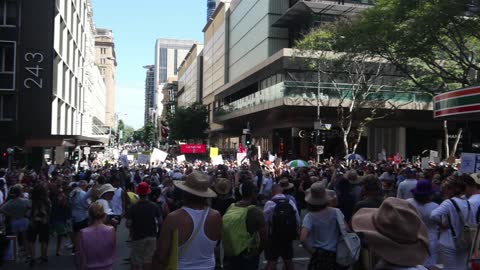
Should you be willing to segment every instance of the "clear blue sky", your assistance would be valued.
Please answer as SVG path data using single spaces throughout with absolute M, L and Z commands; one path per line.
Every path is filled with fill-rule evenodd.
M 154 64 L 154 54 L 155 42 L 157 38 L 193 39 L 203 43 L 203 35 L 202 30 L 206 23 L 206 0 L 138 0 L 134 1 L 122 0 L 93 0 L 94 21 L 97 27 L 113 29 L 116 53 L 118 64 L 116 74 L 116 111 L 127 124 L 135 128 L 143 127 L 144 117 L 144 99 L 145 65 Z

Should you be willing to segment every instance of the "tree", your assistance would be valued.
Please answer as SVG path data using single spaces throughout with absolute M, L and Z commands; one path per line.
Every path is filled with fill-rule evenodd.
M 456 1 L 446 0 L 427 1 L 385 0 L 377 0 L 376 6 L 366 11 L 350 23 L 346 23 L 337 29 L 335 43 L 335 48 L 357 53 L 360 52 L 383 58 L 392 64 L 408 78 L 410 87 L 424 91 L 433 95 L 461 87 L 477 85 L 479 81 L 480 62 L 478 56 L 480 52 L 480 19 L 476 2 L 471 0 L 460 0 Z M 449 153 L 448 126 L 445 120 L 444 125 L 446 158 L 456 152 Z M 461 136 L 462 130 L 459 130 L 457 135 Z M 453 145 L 455 150 L 459 140 Z
M 145 131 L 144 132 L 144 127 L 143 127 L 139 129 L 138 129 L 133 132 L 132 137 L 134 142 L 143 142 Z
M 366 128 L 371 122 L 388 116 L 397 108 L 407 104 L 396 104 L 391 100 L 393 96 L 382 93 L 386 90 L 386 74 L 392 74 L 385 62 L 378 58 L 372 58 L 366 53 L 346 52 L 338 50 L 334 46 L 336 42 L 336 28 L 342 23 L 338 22 L 315 29 L 296 43 L 296 56 L 300 56 L 301 61 L 309 68 L 317 71 L 318 79 L 318 91 L 320 96 L 327 91 L 329 97 L 328 101 L 318 99 L 322 106 L 336 107 L 338 125 L 342 134 L 345 154 L 350 153 L 355 153 Z M 323 89 L 322 84 L 330 83 L 329 89 Z M 390 80 L 390 86 L 394 84 L 394 80 Z
M 195 103 L 188 107 L 180 107 L 175 110 L 175 114 L 169 116 L 167 121 L 170 130 L 169 133 L 169 139 L 174 140 L 202 140 L 208 137 L 207 131 L 209 127 L 208 118 L 208 112 L 207 107 L 199 103 Z
M 120 141 L 121 144 L 128 142 L 131 142 L 133 140 L 133 136 L 134 132 L 135 132 L 133 127 L 126 125 L 124 128 L 123 137 Z
M 156 135 L 155 127 L 152 122 L 150 122 L 146 124 L 143 129 L 144 131 L 143 138 L 143 142 L 148 145 L 152 145 L 155 141 Z

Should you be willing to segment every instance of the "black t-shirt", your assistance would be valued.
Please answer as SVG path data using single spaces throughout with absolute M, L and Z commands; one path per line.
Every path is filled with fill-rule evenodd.
M 132 238 L 134 240 L 139 240 L 143 239 L 147 237 L 157 237 L 157 225 L 156 220 L 161 217 L 161 212 L 158 206 L 152 202 L 143 200 L 141 200 L 131 207 L 128 218 L 131 220 Z

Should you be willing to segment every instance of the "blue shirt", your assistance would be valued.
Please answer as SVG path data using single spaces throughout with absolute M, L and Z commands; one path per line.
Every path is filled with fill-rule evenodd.
M 79 188 L 75 188 L 70 194 L 70 202 L 72 214 L 72 219 L 74 223 L 76 223 L 84 221 L 84 220 L 88 219 L 88 211 L 89 205 L 87 200 L 89 199 L 90 195 L 90 191 L 86 192 Z
M 317 212 L 310 212 L 305 215 L 303 222 L 302 227 L 308 230 L 308 235 L 307 240 L 310 245 L 315 248 L 319 248 L 327 251 L 336 252 L 337 245 L 337 241 L 339 233 L 336 216 L 337 213 L 343 220 L 344 216 L 339 209 L 329 207 L 325 209 Z

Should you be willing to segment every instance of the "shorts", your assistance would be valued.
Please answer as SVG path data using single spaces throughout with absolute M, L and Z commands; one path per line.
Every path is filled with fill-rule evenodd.
M 29 242 L 35 242 L 38 236 L 40 242 L 43 243 L 48 243 L 49 237 L 49 223 L 45 224 L 38 222 L 33 221 L 35 222 L 30 223 L 30 225 L 27 232 L 27 238 Z
M 157 239 L 154 237 L 149 237 L 139 240 L 135 240 L 131 242 L 131 261 L 132 265 L 139 266 L 146 264 L 151 264 L 154 253 L 156 249 L 156 245 Z
M 21 218 L 19 219 L 12 219 L 10 222 L 10 229 L 11 233 L 15 234 L 24 232 L 28 230 L 29 222 L 30 221 L 26 218 Z
M 52 223 L 50 227 L 50 234 L 53 235 L 65 235 L 68 233 L 68 229 L 67 224 L 57 223 Z
M 276 261 L 281 257 L 284 261 L 287 260 L 292 260 L 293 256 L 293 241 L 281 241 L 269 239 L 269 243 L 268 241 L 267 246 L 265 249 L 265 259 L 268 261 Z
M 89 223 L 89 221 L 90 220 L 86 219 L 84 221 L 73 223 L 73 232 L 77 233 L 81 231 L 80 230 L 85 228 L 88 227 Z

